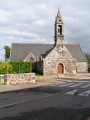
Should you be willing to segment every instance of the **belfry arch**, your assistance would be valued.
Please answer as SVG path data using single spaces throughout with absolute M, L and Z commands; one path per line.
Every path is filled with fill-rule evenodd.
M 61 35 L 62 35 L 62 25 L 58 25 L 58 34 Z

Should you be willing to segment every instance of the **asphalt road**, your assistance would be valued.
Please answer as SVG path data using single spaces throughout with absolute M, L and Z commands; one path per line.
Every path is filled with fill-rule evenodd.
M 0 94 L 0 120 L 90 120 L 89 118 L 90 114 L 90 84 L 89 80 L 75 80 L 72 82 L 65 82 L 61 84 L 51 85 L 38 88 L 29 90 L 27 91 L 12 93 L 4 94 Z

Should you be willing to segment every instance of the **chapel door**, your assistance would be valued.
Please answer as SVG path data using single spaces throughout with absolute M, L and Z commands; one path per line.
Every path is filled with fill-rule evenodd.
M 58 74 L 63 74 L 63 65 L 61 64 L 59 64 L 57 68 Z

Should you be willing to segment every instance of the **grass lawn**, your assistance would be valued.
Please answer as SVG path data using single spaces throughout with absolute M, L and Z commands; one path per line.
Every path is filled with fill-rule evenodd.
M 41 74 L 35 73 L 35 76 L 43 76 Z

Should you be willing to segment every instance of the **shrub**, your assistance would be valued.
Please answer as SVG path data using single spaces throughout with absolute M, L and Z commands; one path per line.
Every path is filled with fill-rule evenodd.
M 7 67 L 8 69 L 8 74 L 22 73 L 30 73 L 28 72 L 32 71 L 32 63 L 30 62 L 0 62 L 0 74 L 7 74 Z
M 90 64 L 88 64 L 88 71 L 90 74 Z

